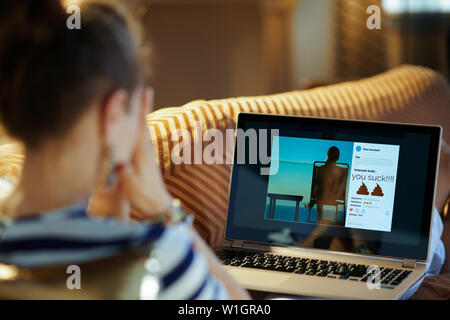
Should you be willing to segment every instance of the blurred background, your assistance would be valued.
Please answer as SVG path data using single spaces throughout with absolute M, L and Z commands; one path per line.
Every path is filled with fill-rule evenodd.
M 401 64 L 418 64 L 434 69 L 449 77 L 450 11 L 450 0 L 135 0 L 128 2 L 144 24 L 146 33 L 152 43 L 154 59 L 153 85 L 155 89 L 155 104 L 157 108 L 180 105 L 192 100 L 221 98 L 248 95 L 260 95 L 313 87 L 371 76 Z M 371 14 L 365 11 L 371 5 L 378 5 L 381 9 L 381 29 L 369 30 L 365 24 Z

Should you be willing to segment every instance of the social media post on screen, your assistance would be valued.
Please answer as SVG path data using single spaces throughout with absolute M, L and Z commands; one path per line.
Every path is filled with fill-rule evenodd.
M 273 154 L 270 165 L 275 169 L 269 177 L 264 218 L 271 220 L 289 221 L 295 223 L 302 223 L 323 224 L 387 232 L 391 231 L 399 150 L 399 145 L 378 144 L 358 142 L 278 136 L 274 136 L 272 148 L 277 148 L 278 152 Z

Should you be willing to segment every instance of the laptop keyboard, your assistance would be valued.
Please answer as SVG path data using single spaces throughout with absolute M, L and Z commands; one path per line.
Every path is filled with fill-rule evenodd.
M 218 252 L 218 256 L 222 260 L 224 264 L 236 267 L 251 268 L 301 274 L 312 276 L 333 278 L 356 281 L 373 281 L 378 274 L 382 285 L 398 286 L 413 271 L 409 270 L 382 267 L 376 268 L 368 274 L 369 265 L 355 264 L 332 261 L 277 255 L 266 253 L 259 253 L 237 250 L 226 249 Z

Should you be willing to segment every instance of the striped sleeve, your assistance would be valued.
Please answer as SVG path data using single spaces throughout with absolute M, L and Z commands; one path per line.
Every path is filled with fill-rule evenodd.
M 146 264 L 146 269 L 149 275 L 155 277 L 158 281 L 159 289 L 156 298 L 164 300 L 192 300 L 197 299 L 201 300 L 224 299 L 228 299 L 228 294 L 223 284 L 210 273 L 208 264 L 205 257 L 193 249 L 193 243 L 186 224 L 180 224 L 168 227 L 160 238 L 155 243 L 149 260 Z

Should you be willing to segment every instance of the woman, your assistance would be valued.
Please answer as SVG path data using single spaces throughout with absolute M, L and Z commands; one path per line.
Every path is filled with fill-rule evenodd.
M 152 148 L 144 121 L 144 115 L 150 110 L 152 91 L 143 87 L 145 79 L 141 62 L 139 41 L 134 35 L 131 21 L 123 11 L 105 4 L 90 1 L 81 4 L 81 30 L 69 30 L 66 26 L 67 13 L 58 1 L 13 0 L 1 2 L 0 53 L 0 114 L 3 125 L 11 136 L 23 142 L 25 146 L 25 161 L 19 182 L 13 191 L 0 205 L 0 216 L 6 225 L 2 230 L 0 242 L 0 262 L 28 268 L 81 263 L 115 255 L 144 244 L 152 244 L 152 255 L 161 265 L 160 271 L 154 273 L 160 281 L 159 299 L 183 299 L 248 298 L 247 294 L 224 270 L 214 255 L 187 223 L 170 221 L 178 210 L 171 205 L 173 201 L 164 186 L 158 166 L 154 161 Z M 153 223 L 130 223 L 130 207 L 139 213 L 139 218 Z M 92 194 L 89 213 L 81 204 L 86 203 Z

